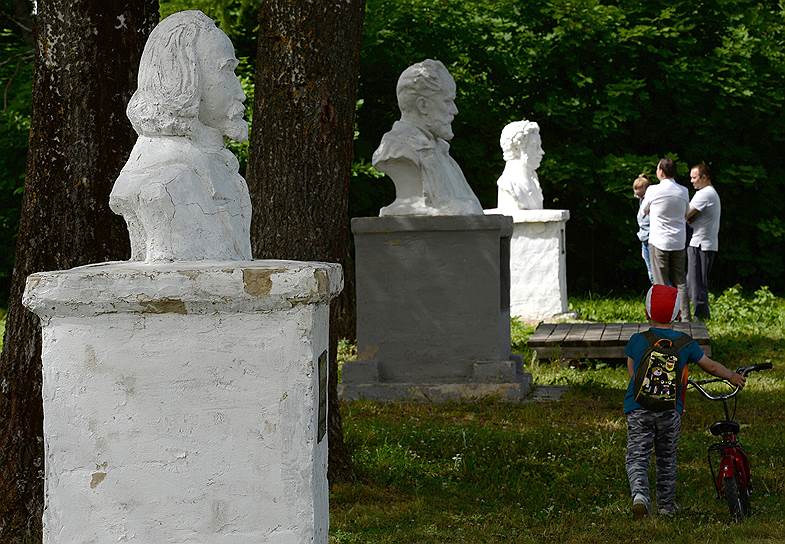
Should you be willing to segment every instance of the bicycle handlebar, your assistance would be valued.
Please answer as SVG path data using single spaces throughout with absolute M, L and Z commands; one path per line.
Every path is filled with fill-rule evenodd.
M 696 380 L 688 380 L 688 384 L 693 386 L 697 390 L 706 398 L 710 400 L 726 400 L 735 396 L 741 389 L 737 386 L 733 386 L 726 380 L 722 378 L 710 378 L 712 379 Z M 702 386 L 711 383 L 716 383 L 718 382 L 724 382 L 733 387 L 733 391 L 727 394 L 714 396 L 705 390 Z M 773 367 L 772 363 L 769 362 L 760 364 L 740 367 L 735 372 L 746 377 L 749 373 L 759 371 L 771 369 Z

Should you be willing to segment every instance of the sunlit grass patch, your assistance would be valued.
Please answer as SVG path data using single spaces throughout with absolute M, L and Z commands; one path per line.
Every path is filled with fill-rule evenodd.
M 707 446 L 716 440 L 706 429 L 723 415 L 721 406 L 689 392 L 680 445 L 678 499 L 684 510 L 673 520 L 654 517 L 638 524 L 632 522 L 625 470 L 626 422 L 621 406 L 628 379 L 626 367 L 593 360 L 570 365 L 532 360 L 524 345 L 534 327 L 513 323 L 513 341 L 537 384 L 566 385 L 570 389 L 559 402 L 510 404 L 492 402 L 431 404 L 354 402 L 343 406 L 346 439 L 353 452 L 359 482 L 332 489 L 331 543 L 355 543 L 599 543 L 620 541 L 638 543 L 785 542 L 785 526 L 780 519 L 785 507 L 785 467 L 780 458 L 785 449 L 785 412 L 782 399 L 785 387 L 785 358 L 781 342 L 785 336 L 774 318 L 771 326 L 747 328 L 725 325 L 720 311 L 709 324 L 716 358 L 731 367 L 771 359 L 776 369 L 752 376 L 739 398 L 737 418 L 742 425 L 741 438 L 751 459 L 755 490 L 753 501 L 754 517 L 740 524 L 731 524 L 725 503 L 715 498 L 706 461 Z M 576 306 L 601 321 L 641 321 L 642 302 L 632 297 L 609 304 L 581 301 Z M 693 377 L 703 374 L 693 368 Z

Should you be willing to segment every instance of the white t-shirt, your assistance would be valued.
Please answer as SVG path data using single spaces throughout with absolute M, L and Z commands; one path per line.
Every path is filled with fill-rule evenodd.
M 690 207 L 700 212 L 695 218 L 691 224 L 693 228 L 693 234 L 690 242 L 690 246 L 699 248 L 704 251 L 718 251 L 718 235 L 720 224 L 721 206 L 720 199 L 718 194 L 712 185 L 709 185 L 696 192 L 689 204 Z
M 663 251 L 675 251 L 684 249 L 686 244 L 686 222 L 685 218 L 689 202 L 689 194 L 687 188 L 678 184 L 672 179 L 663 179 L 659 184 L 648 187 L 642 205 L 643 210 L 648 212 L 650 219 L 649 244 Z

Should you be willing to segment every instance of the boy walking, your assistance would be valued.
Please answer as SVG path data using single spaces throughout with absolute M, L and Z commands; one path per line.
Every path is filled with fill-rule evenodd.
M 745 378 L 706 356 L 703 351 L 689 335 L 672 330 L 672 322 L 678 318 L 681 303 L 679 291 L 673 287 L 653 284 L 646 296 L 646 311 L 651 327 L 646 332 L 633 334 L 625 348 L 630 379 L 624 403 L 628 429 L 626 466 L 633 503 L 633 513 L 636 520 L 652 513 L 648 476 L 649 460 L 654 449 L 656 460 L 656 488 L 658 513 L 671 516 L 677 509 L 675 501 L 676 473 L 676 454 L 688 376 L 687 367 L 689 363 L 696 363 L 709 374 L 722 378 L 739 387 L 744 387 Z

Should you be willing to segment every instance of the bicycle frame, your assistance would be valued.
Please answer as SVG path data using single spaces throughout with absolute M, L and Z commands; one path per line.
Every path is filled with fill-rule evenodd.
M 734 421 L 736 409 L 735 398 L 740 389 L 736 387 L 730 394 L 715 396 L 706 391 L 701 385 L 725 380 L 715 379 L 697 381 L 689 380 L 689 383 L 705 397 L 710 400 L 722 400 L 725 417 L 724 421 L 718 421 L 711 426 L 711 431 L 713 435 L 721 437 L 719 442 L 711 445 L 708 449 L 707 458 L 714 486 L 718 499 L 725 498 L 728 503 L 730 512 L 734 519 L 739 520 L 751 514 L 749 500 L 752 490 L 752 480 L 749 460 L 737 437 L 740 427 L 738 423 Z M 771 363 L 760 364 L 741 368 L 736 371 L 745 376 L 753 371 L 766 370 L 772 367 Z M 719 457 L 718 469 L 715 473 L 712 457 L 716 453 Z M 735 400 L 732 414 L 728 407 L 728 401 L 731 397 Z
M 749 461 L 735 434 L 722 435 L 722 441 L 709 446 L 707 458 L 718 499 L 724 497 L 724 483 L 726 478 L 737 478 L 741 489 L 751 493 L 752 486 Z M 718 470 L 715 472 L 711 454 L 716 452 L 719 456 Z

